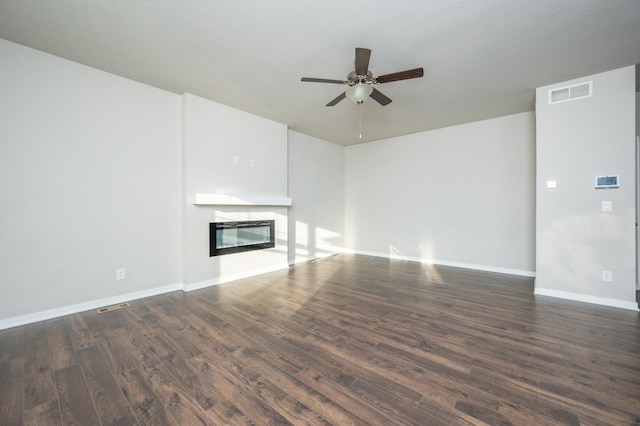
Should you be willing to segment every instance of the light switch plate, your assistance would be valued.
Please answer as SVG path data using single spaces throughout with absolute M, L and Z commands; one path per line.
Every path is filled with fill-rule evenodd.
M 612 201 L 602 201 L 602 206 L 601 208 L 603 212 L 612 212 L 613 210 L 613 205 Z

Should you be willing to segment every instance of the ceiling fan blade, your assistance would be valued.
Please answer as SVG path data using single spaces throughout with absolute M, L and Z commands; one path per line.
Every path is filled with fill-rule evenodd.
M 355 48 L 355 71 L 357 75 L 365 76 L 367 75 L 371 51 L 370 49 L 362 48 Z
M 326 106 L 333 106 L 335 105 L 346 97 L 345 91 L 338 96 L 327 104 Z
M 414 69 L 398 72 L 377 77 L 376 79 L 377 83 L 384 83 L 396 81 L 416 78 L 423 77 L 424 73 L 423 68 Z
M 374 88 L 370 96 L 372 98 L 376 101 L 383 106 L 385 106 L 392 102 L 392 100 L 382 93 L 376 89 Z
M 312 82 L 325 83 L 342 84 L 346 84 L 346 82 L 341 80 L 328 79 L 318 78 L 312 78 L 304 77 L 300 80 L 303 82 Z

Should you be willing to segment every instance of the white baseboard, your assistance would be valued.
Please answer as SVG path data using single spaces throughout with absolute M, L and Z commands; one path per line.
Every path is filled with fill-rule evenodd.
M 404 260 L 428 264 L 454 267 L 475 270 L 527 277 L 536 277 L 535 271 L 531 271 L 493 266 L 481 265 L 430 259 L 426 259 L 397 255 L 392 255 L 387 253 L 373 252 L 354 250 L 346 250 L 345 253 L 358 254 L 393 259 Z
M 290 266 L 287 264 L 281 264 L 264 268 L 256 269 L 249 271 L 244 271 L 240 273 L 227 275 L 209 280 L 193 283 L 183 284 L 182 291 L 188 292 L 212 286 L 254 276 L 276 271 L 279 270 L 286 269 Z
M 229 275 L 201 282 L 185 284 L 181 283 L 154 288 L 100 299 L 29 314 L 12 317 L 4 319 L 0 319 L 0 330 L 33 323 L 86 311 L 117 304 L 180 290 L 187 292 L 207 287 L 237 280 L 288 268 L 288 264 L 285 263 L 265 268 L 257 269 L 236 274 Z
M 0 330 L 28 324 L 95 309 L 103 307 L 131 301 L 143 298 L 176 291 L 183 289 L 183 284 L 179 283 L 120 295 L 100 299 L 88 302 L 81 303 L 48 310 L 9 318 L 0 320 Z
M 92 301 L 4 319 L 0 319 L 0 330 L 28 324 L 107 306 L 180 290 L 187 292 L 258 275 L 288 268 L 287 264 L 278 265 L 225 276 L 200 282 L 186 284 L 180 283 L 96 300 Z M 374 252 L 350 250 L 346 249 L 344 253 L 358 254 L 385 258 L 405 260 L 423 263 L 514 275 L 528 277 L 535 277 L 535 272 L 523 270 L 490 266 L 400 256 Z M 638 311 L 637 303 L 612 299 L 595 297 L 586 295 L 540 288 L 536 288 L 534 294 L 543 296 L 547 296 L 626 309 Z M 294 263 L 300 263 L 332 256 L 340 252 L 312 257 L 296 258 Z
M 599 297 L 576 293 L 540 288 L 535 288 L 534 293 L 535 295 L 546 296 L 581 302 L 606 306 L 630 310 L 639 311 L 637 303 L 615 299 Z

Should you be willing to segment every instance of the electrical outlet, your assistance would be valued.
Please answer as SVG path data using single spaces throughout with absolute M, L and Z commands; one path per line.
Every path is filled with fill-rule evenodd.
M 116 278 L 117 280 L 121 280 L 125 279 L 125 270 L 124 268 L 120 268 L 116 270 Z
M 612 282 L 613 280 L 613 278 L 612 271 L 608 271 L 604 270 L 602 272 L 602 281 L 607 282 Z

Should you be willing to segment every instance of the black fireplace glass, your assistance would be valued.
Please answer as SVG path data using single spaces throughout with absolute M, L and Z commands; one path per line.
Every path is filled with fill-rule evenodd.
M 275 220 L 257 221 L 221 222 L 210 223 L 210 256 L 216 256 L 249 251 L 271 248 L 275 247 Z

